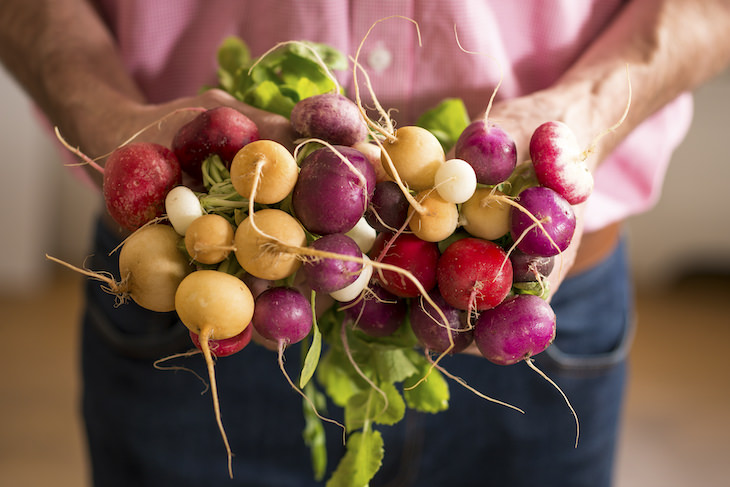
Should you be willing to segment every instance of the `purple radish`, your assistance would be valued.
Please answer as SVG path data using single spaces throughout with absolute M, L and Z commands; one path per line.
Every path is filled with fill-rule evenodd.
M 245 145 L 260 138 L 258 128 L 253 121 L 232 107 L 222 106 L 204 111 L 179 129 L 172 141 L 172 149 L 179 160 L 183 171 L 198 181 L 202 180 L 201 166 L 204 160 L 213 155 L 218 155 L 228 167 L 235 155 Z
M 517 242 L 517 248 L 528 254 L 545 257 L 551 257 L 564 251 L 569 245 L 574 235 L 576 224 L 576 218 L 575 213 L 571 205 L 555 191 L 546 187 L 538 186 L 525 189 L 519 195 L 518 201 L 522 208 L 511 208 L 511 236 Z M 537 225 L 536 220 L 541 224 Z
M 482 119 L 472 122 L 461 134 L 455 146 L 455 157 L 466 161 L 473 167 L 476 174 L 478 183 L 488 185 L 498 184 L 508 179 L 516 166 L 517 158 L 516 144 L 510 135 L 497 125 Z
M 300 342 L 310 333 L 313 322 L 313 316 L 310 302 L 297 290 L 289 287 L 277 286 L 264 291 L 256 298 L 252 322 L 256 330 L 261 336 L 278 344 L 280 348 Z
M 421 346 L 426 350 L 440 354 L 448 350 L 450 354 L 459 353 L 473 342 L 473 330 L 468 328 L 462 312 L 448 304 L 436 289 L 428 294 L 431 299 L 441 311 L 448 321 L 448 330 L 438 311 L 426 300 L 422 298 L 412 301 L 409 313 L 411 327 Z M 448 338 L 451 333 L 451 340 Z M 453 346 L 449 349 L 453 341 Z
M 584 202 L 592 192 L 594 184 L 593 176 L 585 163 L 586 155 L 579 145 L 575 134 L 565 123 L 557 121 L 551 121 L 542 124 L 534 132 L 530 140 L 529 149 L 530 154 L 537 178 L 541 185 L 551 188 L 573 205 Z
M 343 289 L 356 280 L 363 267 L 361 263 L 353 261 L 330 258 L 318 258 L 305 261 L 301 266 L 300 270 L 307 284 L 316 292 L 329 293 Z M 353 239 L 346 235 L 337 233 L 323 236 L 316 240 L 309 246 L 313 249 L 352 257 L 361 258 L 363 254 L 358 245 Z
M 335 150 L 345 157 L 348 163 L 344 162 L 336 152 L 326 146 L 312 152 L 302 161 L 299 176 L 292 194 L 292 206 L 295 214 L 305 228 L 314 234 L 323 235 L 334 233 L 345 233 L 353 228 L 364 215 L 375 187 L 375 170 L 365 156 L 357 150 L 343 146 L 334 146 Z
M 408 214 L 409 204 L 404 194 L 394 181 L 387 180 L 377 183 L 369 206 L 364 216 L 367 222 L 378 232 L 394 232 L 401 228 L 405 222 Z
M 510 253 L 510 259 L 512 263 L 513 271 L 513 282 L 530 282 L 537 281 L 549 275 L 553 269 L 555 260 L 554 256 L 550 257 L 544 257 L 528 254 L 517 248 Z
M 481 354 L 491 362 L 500 365 L 510 365 L 529 358 L 543 351 L 551 344 L 555 337 L 556 327 L 556 316 L 550 305 L 540 297 L 528 294 L 522 294 L 509 298 L 493 309 L 482 312 L 475 323 L 474 332 L 474 340 Z
M 352 322 L 353 327 L 372 337 L 384 337 L 393 334 L 402 324 L 407 312 L 406 301 L 397 297 L 380 286 L 374 283 L 369 288 L 369 292 L 363 293 L 362 298 L 348 303 L 344 307 L 346 316 Z
M 320 139 L 335 145 L 352 146 L 365 140 L 368 134 L 366 124 L 356 104 L 345 96 L 338 93 L 326 93 L 304 98 L 293 107 L 290 117 L 292 126 L 297 133 L 303 137 Z

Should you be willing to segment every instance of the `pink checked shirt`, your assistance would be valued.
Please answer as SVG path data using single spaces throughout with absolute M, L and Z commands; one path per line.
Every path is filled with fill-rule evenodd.
M 395 15 L 411 18 L 419 24 L 423 43 L 419 47 L 416 29 L 407 21 L 393 19 L 376 25 L 359 55 L 382 106 L 399 110 L 394 118 L 403 125 L 448 96 L 460 96 L 475 114 L 484 108 L 500 76 L 493 58 L 463 54 L 453 38 L 456 24 L 461 44 L 470 50 L 491 53 L 506 70 L 499 97 L 513 97 L 547 87 L 559 77 L 621 8 L 621 0 L 270 0 L 97 0 L 101 11 L 118 40 L 122 56 L 132 74 L 151 101 L 158 102 L 196 93 L 202 86 L 216 83 L 216 51 L 224 36 L 236 35 L 244 39 L 256 57 L 281 41 L 305 39 L 327 43 L 352 56 L 374 21 Z M 692 103 L 688 94 L 679 98 L 641 125 L 597 170 L 595 190 L 586 206 L 586 230 L 591 231 L 650 208 L 656 202 L 672 152 L 685 136 L 691 117 Z M 347 91 L 352 73 L 345 73 L 340 80 Z

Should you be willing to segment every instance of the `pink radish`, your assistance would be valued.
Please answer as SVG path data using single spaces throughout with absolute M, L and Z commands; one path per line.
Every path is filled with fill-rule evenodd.
M 534 132 L 530 140 L 529 149 L 530 154 L 537 178 L 541 184 L 554 190 L 573 205 L 585 202 L 592 192 L 594 184 L 593 176 L 585 162 L 586 153 L 582 150 L 572 129 L 564 123 L 559 121 L 550 121 L 542 124 Z
M 248 326 L 240 333 L 232 337 L 223 339 L 209 339 L 208 342 L 211 354 L 216 357 L 226 357 L 238 352 L 251 342 L 253 326 Z M 189 332 L 190 338 L 196 348 L 202 350 L 199 335 L 190 330 Z

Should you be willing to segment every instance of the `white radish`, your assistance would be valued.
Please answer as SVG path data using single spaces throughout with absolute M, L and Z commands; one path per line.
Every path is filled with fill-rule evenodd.
M 184 236 L 189 225 L 197 218 L 204 214 L 197 195 L 189 188 L 181 185 L 173 188 L 167 195 L 165 201 L 165 211 L 169 220 L 176 232 L 180 235 Z
M 477 181 L 476 174 L 472 166 L 464 160 L 455 158 L 445 161 L 437 171 L 434 180 L 435 187 L 441 197 L 447 201 L 458 204 L 465 202 L 473 195 L 477 187 Z

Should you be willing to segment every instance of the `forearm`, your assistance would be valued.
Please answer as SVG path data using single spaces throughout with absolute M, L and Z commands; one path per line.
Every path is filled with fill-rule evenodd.
M 123 124 L 124 107 L 142 103 L 143 97 L 124 68 L 111 36 L 92 6 L 82 0 L 4 0 L 0 9 L 0 57 L 6 67 L 53 124 L 58 126 L 70 143 L 82 146 L 92 157 L 108 151 L 108 141 L 99 141 L 98 145 L 84 132 L 95 126 L 116 127 L 118 140 L 127 135 L 130 129 Z
M 632 91 L 631 103 L 627 117 L 615 133 L 602 139 L 589 163 L 594 167 L 622 141 L 632 130 L 658 110 L 684 92 L 692 90 L 724 69 L 730 61 L 730 3 L 726 0 L 634 0 L 628 4 L 615 20 L 584 54 L 548 92 L 566 97 L 565 111 L 562 115 L 566 122 L 576 130 L 582 143 L 589 144 L 599 133 L 615 124 L 621 117 L 628 101 L 627 64 Z

